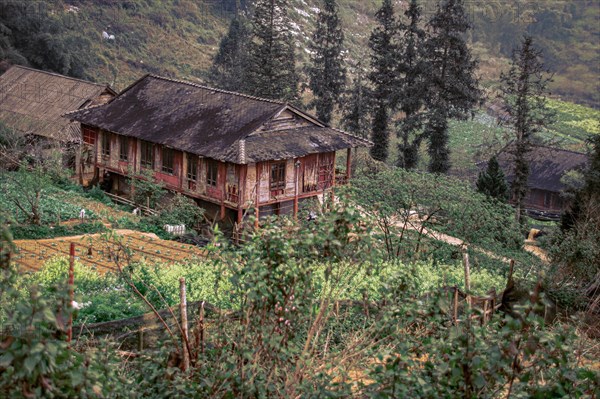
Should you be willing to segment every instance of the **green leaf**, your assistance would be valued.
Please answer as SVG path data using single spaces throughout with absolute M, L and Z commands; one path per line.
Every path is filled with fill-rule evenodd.
M 11 352 L 7 352 L 0 356 L 0 367 L 5 368 L 9 367 L 14 359 L 14 357 Z
M 35 370 L 36 366 L 39 362 L 39 357 L 37 356 L 30 356 L 25 359 L 24 364 L 24 368 L 31 374 Z

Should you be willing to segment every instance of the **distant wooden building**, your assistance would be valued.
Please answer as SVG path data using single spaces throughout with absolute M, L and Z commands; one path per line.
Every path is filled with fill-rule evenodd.
M 21 133 L 37 137 L 50 143 L 59 143 L 80 142 L 81 138 L 79 123 L 73 123 L 62 117 L 65 113 L 87 107 L 105 103 L 114 97 L 116 93 L 109 85 L 98 84 L 53 73 L 16 65 L 8 69 L 0 78 L 0 120 L 10 127 Z
M 95 174 L 110 176 L 115 192 L 128 193 L 127 176 L 139 176 L 143 170 L 149 171 L 170 190 L 184 194 L 201 202 L 203 206 L 218 213 L 222 219 L 228 213 L 234 221 L 241 222 L 244 212 L 250 208 L 259 209 L 261 214 L 297 213 L 300 200 L 321 195 L 327 189 L 350 176 L 351 149 L 371 145 L 368 141 L 325 125 L 310 115 L 288 104 L 207 87 L 193 83 L 146 74 L 107 104 L 69 113 L 66 117 L 81 123 L 82 142 L 94 153 L 93 160 L 83 171 L 88 179 Z M 345 169 L 342 174 L 336 167 L 336 151 L 345 150 Z
M 567 205 L 560 194 L 565 187 L 561 180 L 565 173 L 574 170 L 585 168 L 587 160 L 586 154 L 545 146 L 534 146 L 528 155 L 530 172 L 528 183 L 528 192 L 525 201 L 525 207 L 531 213 L 551 217 L 559 215 Z M 509 185 L 514 179 L 514 157 L 511 144 L 498 154 L 497 159 L 506 176 Z

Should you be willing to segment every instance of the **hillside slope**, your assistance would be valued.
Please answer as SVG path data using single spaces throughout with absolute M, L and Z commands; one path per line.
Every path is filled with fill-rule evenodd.
M 236 8 L 236 0 L 121 0 L 71 0 L 53 2 L 54 12 L 67 14 L 69 27 L 78 31 L 90 40 L 97 60 L 87 73 L 94 80 L 111 83 L 121 90 L 134 79 L 147 72 L 189 79 L 204 79 L 212 58 Z M 475 53 L 480 59 L 480 73 L 484 86 L 493 87 L 500 71 L 506 67 L 511 50 L 524 32 L 533 34 L 546 56 L 545 62 L 556 74 L 551 91 L 569 100 L 599 108 L 600 44 L 598 38 L 599 32 L 600 4 L 592 0 L 567 1 L 563 0 L 536 1 L 524 0 L 519 2 L 490 2 L 466 1 L 467 11 L 475 27 L 469 37 Z M 374 16 L 381 0 L 339 0 L 340 12 L 345 32 L 348 51 L 347 58 L 350 65 L 367 59 L 367 42 L 374 23 Z M 307 44 L 312 32 L 320 0 L 291 0 L 290 15 L 294 22 L 292 28 L 297 39 L 299 60 L 307 59 Z M 435 11 L 435 1 L 422 1 L 425 18 Z M 115 40 L 103 40 L 102 31 L 115 35 Z M 395 0 L 399 14 L 406 2 Z M 243 7 L 247 1 L 240 1 Z

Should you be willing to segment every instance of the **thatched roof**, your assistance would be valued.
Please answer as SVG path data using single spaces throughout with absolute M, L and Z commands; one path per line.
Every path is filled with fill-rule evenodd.
M 314 118 L 288 104 L 208 87 L 193 83 L 151 75 L 146 75 L 134 83 L 108 104 L 69 113 L 65 117 L 115 133 L 157 143 L 179 150 L 227 162 L 244 163 L 303 156 L 309 154 L 369 145 L 368 141 L 325 126 Z M 288 110 L 311 122 L 311 129 L 293 129 L 263 132 L 256 132 L 260 127 L 284 110 Z
M 587 161 L 587 156 L 582 153 L 545 146 L 534 146 L 527 156 L 529 161 L 530 175 L 528 181 L 529 188 L 555 192 L 559 192 L 565 188 L 560 180 L 566 172 L 573 170 L 585 168 Z M 497 159 L 506 176 L 508 183 L 512 182 L 514 178 L 514 164 L 513 145 L 508 145 L 498 154 Z
M 96 105 L 106 101 L 116 94 L 108 85 L 102 85 L 73 78 L 54 73 L 37 70 L 21 66 L 13 66 L 0 76 L 0 120 L 10 127 L 22 133 L 42 136 L 63 142 L 80 140 L 81 135 L 78 126 L 61 117 L 67 112 L 79 109 L 84 106 Z

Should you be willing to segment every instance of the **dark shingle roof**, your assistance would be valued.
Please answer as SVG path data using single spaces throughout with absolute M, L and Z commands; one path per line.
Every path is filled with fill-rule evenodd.
M 246 155 L 247 162 L 256 162 L 270 160 L 289 159 L 315 153 L 330 152 L 348 148 L 367 146 L 369 143 L 365 140 L 336 129 L 326 127 L 310 126 L 297 128 L 253 133 L 245 139 Z
M 108 86 L 85 81 L 49 72 L 37 70 L 21 66 L 13 66 L 0 77 L 0 120 L 10 127 L 23 133 L 39 135 L 61 141 L 80 141 L 80 134 L 74 125 L 61 116 L 66 113 L 80 108 L 85 105 L 93 105 L 95 101 L 100 101 L 101 94 L 105 92 L 116 94 Z
M 193 83 L 151 75 L 145 75 L 108 104 L 70 113 L 65 116 L 74 120 L 112 132 L 164 145 L 176 149 L 227 162 L 244 163 L 272 159 L 283 159 L 310 153 L 331 151 L 337 149 L 369 145 L 366 141 L 336 130 L 315 125 L 311 130 L 293 129 L 284 131 L 252 133 L 275 115 L 290 106 L 284 103 L 216 89 Z M 245 140 L 246 148 L 245 157 L 240 158 L 240 140 Z
M 587 156 L 582 153 L 550 147 L 544 146 L 534 146 L 527 156 L 529 161 L 530 174 L 527 185 L 531 188 L 555 192 L 559 192 L 565 188 L 560 180 L 566 172 L 577 169 L 584 168 L 587 162 Z M 514 163 L 513 146 L 509 145 L 497 155 L 497 159 L 506 176 L 507 182 L 512 182 L 514 178 Z

